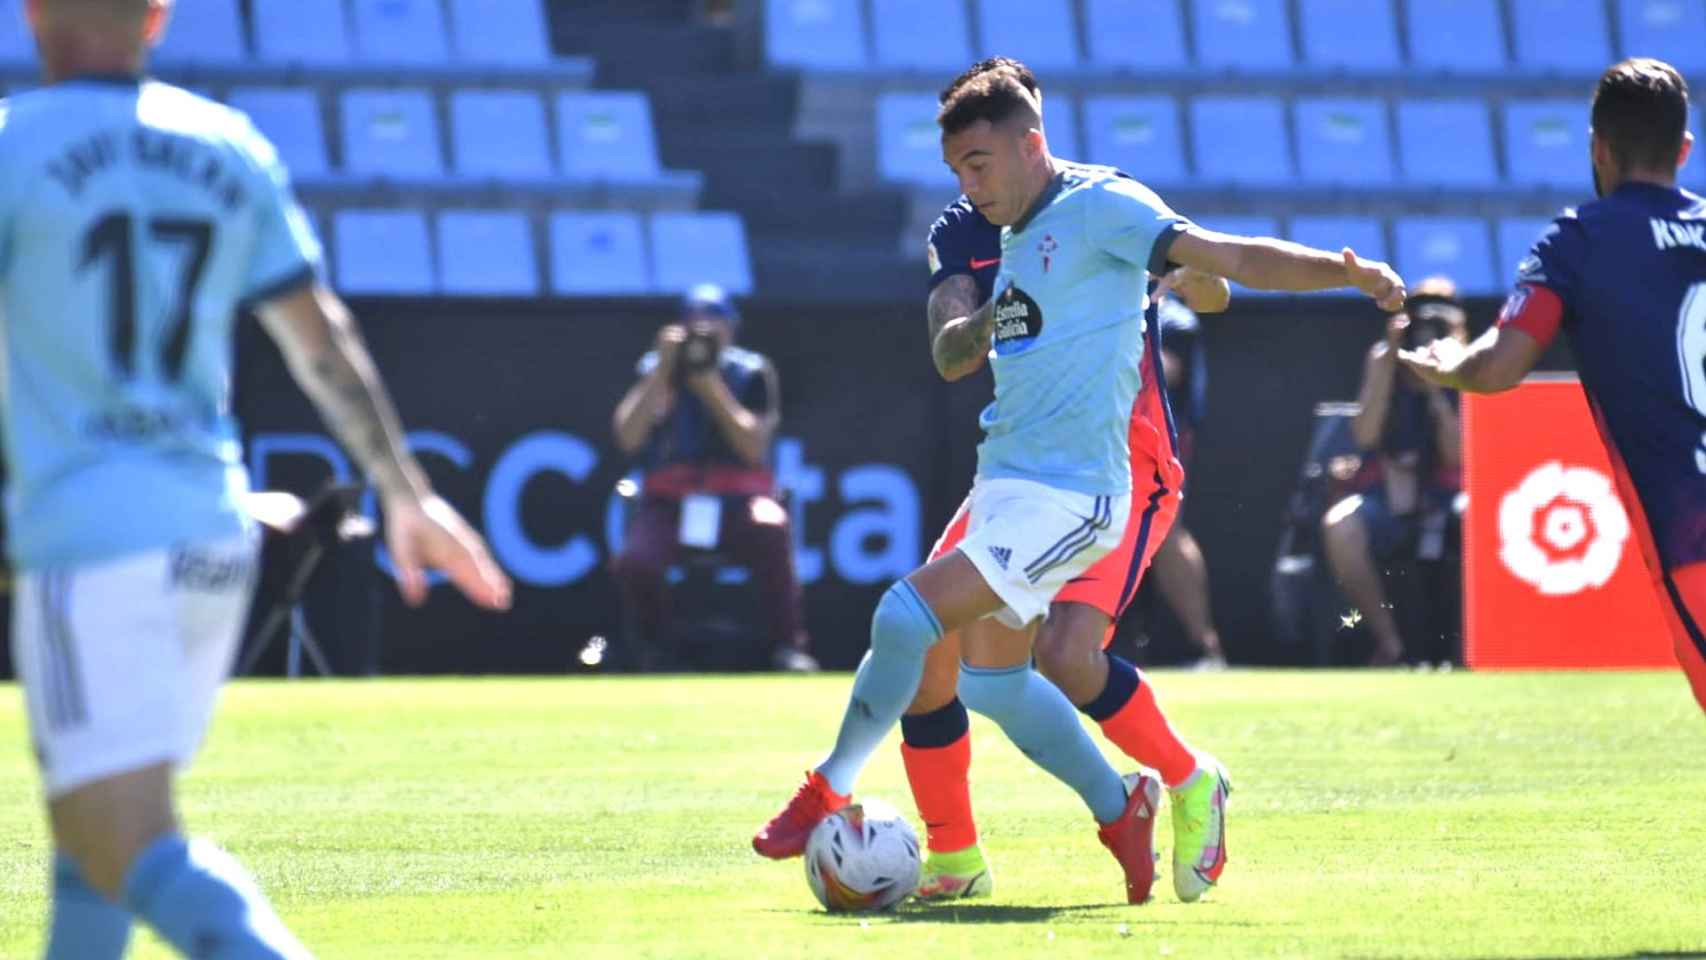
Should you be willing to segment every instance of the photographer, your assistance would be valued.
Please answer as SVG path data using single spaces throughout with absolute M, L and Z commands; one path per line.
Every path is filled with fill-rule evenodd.
M 740 318 L 727 294 L 716 286 L 695 287 L 684 299 L 679 319 L 659 329 L 655 348 L 639 361 L 640 378 L 617 405 L 612 422 L 619 447 L 645 470 L 642 492 L 629 521 L 624 547 L 612 564 L 622 598 L 628 667 L 644 670 L 659 666 L 661 634 L 670 621 L 668 572 L 683 546 L 724 553 L 750 570 L 763 601 L 768 647 L 777 666 L 801 670 L 814 666 L 804 648 L 788 518 L 775 493 L 768 455 L 779 420 L 779 388 L 776 372 L 767 358 L 732 345 Z
M 1404 311 L 1389 319 L 1385 337 L 1368 352 L 1359 399 L 1361 408 L 1351 427 L 1356 442 L 1373 466 L 1370 489 L 1333 504 L 1323 519 L 1325 552 L 1334 575 L 1349 602 L 1365 617 L 1375 642 L 1371 665 L 1394 665 L 1404 658 L 1405 646 L 1380 570 L 1396 564 L 1404 550 L 1419 559 L 1440 560 L 1447 525 L 1455 520 L 1457 496 L 1460 490 L 1461 442 L 1456 393 L 1425 382 L 1397 364 L 1398 351 L 1449 337 L 1467 343 L 1466 317 L 1452 280 L 1431 277 L 1416 288 Z

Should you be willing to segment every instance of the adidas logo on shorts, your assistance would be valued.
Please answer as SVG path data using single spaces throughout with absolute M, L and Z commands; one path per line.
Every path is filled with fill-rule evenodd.
M 992 546 L 988 549 L 991 555 L 1003 570 L 1007 570 L 1011 557 L 1012 552 L 1010 548 Z

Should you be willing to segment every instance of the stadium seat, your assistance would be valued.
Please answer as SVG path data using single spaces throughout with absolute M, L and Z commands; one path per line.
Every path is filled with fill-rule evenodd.
M 258 129 L 272 142 L 286 166 L 297 178 L 324 177 L 330 170 L 324 127 L 317 94 L 310 88 L 268 87 L 239 88 L 230 90 L 227 103 L 232 107 L 248 114 Z
M 477 64 L 535 65 L 550 62 L 552 56 L 543 3 L 539 0 L 450 0 L 449 11 L 455 57 L 460 61 Z
M 1254 96 L 1216 96 L 1197 98 L 1191 105 L 1192 138 L 1198 179 L 1212 183 L 1240 183 L 1260 185 L 1280 185 L 1292 181 L 1294 176 L 1283 106 L 1277 98 Z
M 559 144 L 559 164 L 561 172 L 569 178 L 592 181 L 644 181 L 656 179 L 661 174 L 649 100 L 645 94 L 634 90 L 562 93 L 556 100 Z
M 402 179 L 436 179 L 444 174 L 441 143 L 434 102 L 427 91 L 419 89 L 358 89 L 345 90 L 341 98 L 344 169 L 350 173 Z
M 1685 74 L 1696 74 L 1706 70 L 1706 0 L 1618 0 L 1618 21 L 1624 57 L 1644 56 L 1665 60 Z
M 1076 69 L 1080 62 L 1077 23 L 1073 4 L 1067 0 L 979 0 L 980 47 L 984 57 L 1000 55 L 1015 57 L 1040 73 Z
M 874 65 L 886 70 L 923 71 L 934 74 L 955 75 L 973 60 L 964 0 L 871 0 L 872 41 Z
M 353 0 L 355 44 L 359 57 L 368 64 L 443 64 L 449 59 L 449 46 L 443 10 L 439 0 Z
M 329 66 L 347 64 L 352 60 L 352 45 L 343 0 L 252 0 L 251 25 L 256 55 L 261 60 L 274 63 L 292 63 L 313 66 Z
M 1298 100 L 1293 108 L 1298 141 L 1298 160 L 1302 178 L 1309 183 L 1368 186 L 1390 184 L 1395 179 L 1386 107 L 1383 101 L 1369 98 L 1313 98 Z
M 1047 97 L 1045 112 L 1045 127 L 1052 155 L 1063 159 L 1082 161 L 1084 157 L 1083 141 L 1077 102 L 1071 96 L 1064 94 L 1054 94 Z
M 1291 25 L 1284 0 L 1198 0 L 1192 4 L 1197 64 L 1205 68 L 1238 72 L 1269 72 L 1290 70 L 1293 65 Z
M 194 16 L 174 16 L 165 35 L 153 54 L 153 59 L 163 65 L 196 64 L 214 64 L 225 65 L 242 63 L 250 59 L 237 0 L 203 0 L 196 4 Z
M 952 187 L 953 176 L 943 162 L 938 129 L 936 122 L 937 102 L 934 94 L 885 93 L 877 98 L 877 128 L 878 172 L 884 180 L 934 187 Z
M 1411 66 L 1419 68 L 1457 73 L 1493 73 L 1505 70 L 1507 63 L 1504 22 L 1497 4 L 1483 0 L 1408 0 L 1404 3 Z
M 1510 0 L 1517 65 L 1539 71 L 1597 76 L 1611 61 L 1611 48 L 1603 0 Z
M 1399 147 L 1399 171 L 1403 180 L 1414 185 L 1431 186 L 1490 187 L 1497 184 L 1499 176 L 1486 105 L 1481 99 L 1441 99 L 1437 100 L 1404 100 L 1397 105 L 1397 132 Z
M 1493 260 L 1487 223 L 1479 218 L 1418 216 L 1399 220 L 1395 227 L 1396 247 L 1396 269 L 1412 286 L 1428 276 L 1444 275 L 1454 280 L 1463 293 L 1473 295 L 1493 293 L 1501 286 L 1492 270 Z
M 1384 224 L 1374 217 L 1324 215 L 1320 216 L 1296 216 L 1291 219 L 1288 238 L 1295 242 L 1335 253 L 1348 246 L 1365 259 L 1389 260 L 1389 255 Z M 1319 291 L 1321 295 L 1347 295 L 1348 291 Z
M 1360 72 L 1397 72 L 1403 66 L 1398 44 L 1396 24 L 1390 0 L 1299 0 L 1298 13 L 1303 55 L 1306 64 L 1313 67 Z
M 26 23 L 23 8 L 24 0 L 0 0 L 0 64 L 32 67 L 38 62 L 33 38 Z
M 1180 183 L 1190 179 L 1185 162 L 1178 106 L 1173 97 L 1100 96 L 1087 98 L 1084 104 L 1084 118 L 1088 161 L 1117 167 L 1147 183 L 1158 185 Z
M 1587 185 L 1590 161 L 1587 143 L 1589 120 L 1586 103 L 1575 100 L 1512 100 L 1505 104 L 1505 138 L 1509 179 L 1515 184 L 1579 190 Z
M 440 266 L 440 291 L 446 294 L 476 296 L 534 296 L 540 292 L 537 260 L 530 226 L 526 215 L 517 211 L 481 210 L 446 210 L 439 214 L 437 220 L 437 260 Z
M 649 293 L 652 287 L 639 215 L 629 211 L 599 211 L 595 212 L 557 212 L 549 220 L 551 280 L 552 292 L 566 296 L 635 295 Z
M 744 225 L 739 215 L 731 212 L 690 211 L 686 212 L 662 212 L 652 215 L 650 223 L 650 245 L 653 255 L 655 285 L 663 293 L 680 293 L 699 283 L 713 283 L 736 295 L 750 294 L 753 284 Z
M 431 247 L 425 215 L 416 210 L 390 209 L 342 209 L 334 214 L 336 281 L 339 290 L 353 294 L 428 294 L 435 291 Z
M 1189 68 L 1191 62 L 1186 44 L 1180 7 L 1176 0 L 1084 0 L 1086 55 L 1089 62 L 1098 67 L 1141 72 L 1181 72 Z
M 1552 222 L 1549 218 L 1503 218 L 1496 224 L 1498 259 L 1495 279 L 1505 286 L 1514 285 L 1519 265 Z
M 867 63 L 863 6 L 858 0 L 764 0 L 764 34 L 766 58 L 771 65 L 836 70 L 861 70 Z
M 535 92 L 510 90 L 457 90 L 450 98 L 451 151 L 453 168 L 458 174 L 512 180 L 550 178 L 554 172 L 543 102 Z

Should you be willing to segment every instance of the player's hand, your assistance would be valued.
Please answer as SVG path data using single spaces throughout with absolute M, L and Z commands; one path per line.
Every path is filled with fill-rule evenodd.
M 386 537 L 401 595 L 410 606 L 420 606 L 428 594 L 427 570 L 441 570 L 457 588 L 475 604 L 491 610 L 508 610 L 512 591 L 510 581 L 491 556 L 484 541 L 449 504 L 435 495 L 424 498 L 390 497 L 383 504 Z
M 1461 342 L 1453 338 L 1444 338 L 1418 348 L 1398 351 L 1397 356 L 1401 364 L 1429 385 L 1446 388 L 1454 388 L 1457 369 L 1466 354 L 1466 349 Z
M 673 373 L 680 350 L 688 338 L 688 332 L 685 326 L 678 324 L 668 324 L 660 328 L 656 338 L 655 347 L 658 357 L 658 370 L 666 375 Z
M 1407 290 L 1401 277 L 1385 262 L 1361 259 L 1347 246 L 1342 252 L 1348 284 L 1375 300 L 1380 309 L 1395 313 L 1402 308 L 1407 298 Z

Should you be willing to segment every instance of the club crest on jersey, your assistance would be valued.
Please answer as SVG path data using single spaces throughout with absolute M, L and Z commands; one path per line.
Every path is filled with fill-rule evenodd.
M 1043 317 L 1040 308 L 1034 300 L 1015 286 L 1009 286 L 997 299 L 994 306 L 993 331 L 993 348 L 998 356 L 1006 356 L 1022 352 L 1030 347 L 1042 333 Z
M 1048 273 L 1051 264 L 1052 254 L 1057 250 L 1059 245 L 1052 234 L 1046 234 L 1039 243 L 1037 249 L 1041 257 L 1043 272 Z

